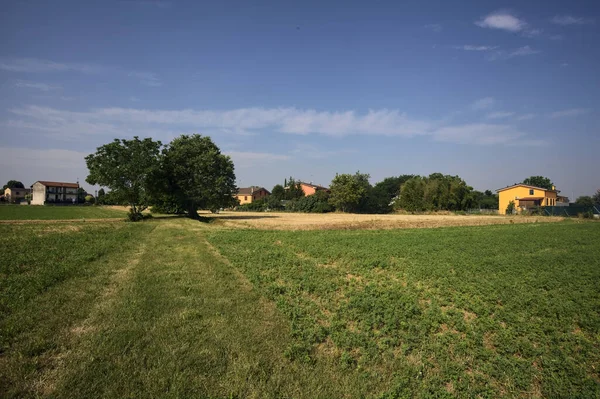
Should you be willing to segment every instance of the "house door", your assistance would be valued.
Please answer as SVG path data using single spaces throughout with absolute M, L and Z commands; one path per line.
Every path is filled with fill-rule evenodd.
M 56 193 L 55 197 L 55 201 L 56 203 L 59 199 L 59 197 Z

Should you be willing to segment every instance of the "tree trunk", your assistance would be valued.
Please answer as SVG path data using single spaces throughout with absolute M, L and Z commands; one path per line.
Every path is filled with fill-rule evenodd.
M 197 220 L 199 219 L 199 216 L 197 212 L 197 209 L 194 203 L 190 203 L 189 205 L 188 203 L 188 217 L 192 219 Z

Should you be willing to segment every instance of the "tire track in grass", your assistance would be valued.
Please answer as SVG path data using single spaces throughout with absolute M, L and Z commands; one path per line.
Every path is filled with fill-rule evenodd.
M 146 243 L 142 242 L 140 246 L 135 250 L 131 252 L 131 257 L 128 261 L 124 263 L 124 267 L 115 270 L 111 277 L 107 286 L 99 296 L 96 303 L 87 318 L 75 325 L 69 327 L 66 335 L 70 337 L 72 349 L 65 351 L 54 356 L 51 362 L 51 366 L 33 382 L 34 387 L 34 391 L 43 396 L 52 395 L 55 391 L 58 383 L 65 371 L 73 352 L 77 348 L 78 342 L 87 335 L 96 331 L 102 313 L 108 312 L 114 305 L 120 290 L 127 284 L 131 277 L 132 269 L 136 267 L 147 248 Z M 126 253 L 124 257 L 129 257 Z
M 205 241 L 205 231 L 198 222 L 180 219 L 175 221 L 161 221 L 147 239 L 146 250 L 136 255 L 137 261 L 128 267 L 127 276 L 116 276 L 117 290 L 108 292 L 109 300 L 105 300 L 86 325 L 95 326 L 81 334 L 76 348 L 65 362 L 65 368 L 55 385 L 54 397 L 228 397 L 348 397 L 358 387 L 346 384 L 349 378 L 331 372 L 321 366 L 289 361 L 283 354 L 291 342 L 289 324 L 272 303 L 260 295 L 238 270 L 222 257 Z

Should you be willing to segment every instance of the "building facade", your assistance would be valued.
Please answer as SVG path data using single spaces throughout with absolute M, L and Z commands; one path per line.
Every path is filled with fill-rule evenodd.
M 254 186 L 244 188 L 240 188 L 237 193 L 236 197 L 241 205 L 251 203 L 254 201 L 265 198 L 270 195 L 269 191 L 262 187 Z
M 21 188 L 6 188 L 4 191 L 4 196 L 6 201 L 12 203 L 20 203 L 31 191 L 31 189 Z
M 32 205 L 43 205 L 49 203 L 77 203 L 77 192 L 79 188 L 79 183 L 42 181 L 37 181 L 31 186 L 32 192 Z
M 550 190 L 543 188 L 521 184 L 517 184 L 515 185 L 496 190 L 499 196 L 499 214 L 506 214 L 506 210 L 512 200 L 515 205 L 515 211 L 518 212 L 525 211 L 532 208 L 547 206 L 557 206 L 558 202 L 557 201 L 559 190 L 556 190 L 554 186 Z

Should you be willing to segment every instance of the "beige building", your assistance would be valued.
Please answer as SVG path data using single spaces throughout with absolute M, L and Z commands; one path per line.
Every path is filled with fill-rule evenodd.
M 77 200 L 77 191 L 79 187 L 78 183 L 57 182 L 45 181 L 37 181 L 31 186 L 33 198 L 31 203 L 34 205 L 43 205 L 47 203 L 75 203 Z
M 254 201 L 265 198 L 270 195 L 269 191 L 262 187 L 254 186 L 244 188 L 240 188 L 237 193 L 236 197 L 241 205 L 251 203 Z
M 21 188 L 6 188 L 4 192 L 4 196 L 6 201 L 12 203 L 18 203 L 25 199 L 25 196 L 31 192 L 31 189 Z

